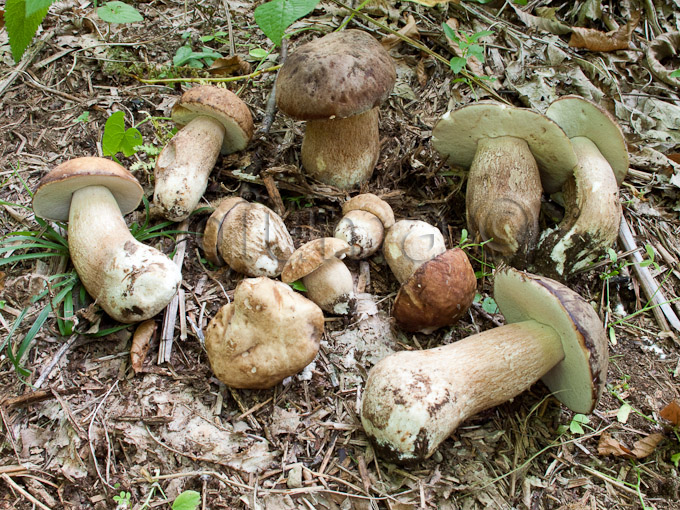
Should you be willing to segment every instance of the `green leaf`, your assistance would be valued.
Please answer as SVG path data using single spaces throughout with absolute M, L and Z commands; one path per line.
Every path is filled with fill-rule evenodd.
M 498 307 L 495 301 L 492 297 L 486 297 L 483 301 L 481 305 L 482 307 L 487 313 L 492 314 L 498 313 Z
M 265 58 L 268 56 L 269 52 L 261 48 L 251 48 L 249 51 L 249 55 L 253 58 L 260 60 Z
M 680 457 L 680 453 L 676 453 L 671 456 L 671 460 L 674 464 L 677 469 L 679 467 Z
M 55 0 L 26 0 L 25 15 L 27 18 L 32 16 L 38 13 L 43 10 L 48 9 Z
M 479 40 L 480 38 L 492 35 L 495 33 L 493 31 L 485 30 L 487 31 L 483 31 L 477 32 L 475 33 L 470 36 L 470 41 L 475 42 Z
M 195 510 L 198 506 L 200 504 L 201 498 L 199 493 L 195 491 L 191 490 L 187 490 L 178 495 L 174 502 L 173 501 L 172 510 Z
M 81 115 L 76 118 L 76 121 L 85 123 L 89 121 L 89 111 L 84 111 Z
M 307 292 L 307 288 L 301 280 L 299 280 L 289 284 L 294 290 L 302 292 Z
M 459 74 L 465 66 L 467 62 L 466 58 L 460 57 L 453 57 L 450 61 L 450 67 L 454 74 Z
M 618 258 L 617 255 L 616 251 L 611 248 L 608 248 L 607 251 L 609 257 L 611 261 L 611 262 L 616 263 Z
M 114 113 L 107 119 L 102 140 L 102 147 L 103 155 L 108 156 L 113 156 L 121 150 L 121 145 L 125 136 L 124 116 L 124 112 L 120 111 Z
M 130 128 L 125 131 L 125 134 L 121 143 L 120 148 L 123 153 L 126 157 L 130 157 L 137 152 L 136 146 L 137 147 L 143 144 L 143 140 L 140 131 L 135 128 Z
M 468 56 L 473 56 L 477 58 L 480 62 L 484 62 L 485 57 L 484 54 L 484 48 L 481 46 L 477 44 L 473 44 L 471 45 L 470 45 L 467 52 Z
M 97 9 L 97 15 L 104 21 L 110 23 L 118 23 L 118 24 L 139 22 L 144 19 L 137 9 L 129 5 L 119 1 L 112 1 L 105 4 Z
M 255 21 L 260 28 L 264 33 L 276 46 L 280 45 L 284 34 L 287 28 L 299 19 L 312 12 L 320 0 L 272 0 L 258 6 L 254 12 Z
M 458 44 L 460 44 L 460 40 L 457 34 L 453 28 L 444 22 L 442 25 L 443 31 L 446 37 L 447 37 L 453 41 Z
M 29 45 L 37 30 L 48 11 L 48 7 L 44 7 L 33 14 L 29 16 L 26 15 L 27 5 L 25 0 L 7 0 L 5 6 L 5 12 L 4 17 L 10 44 L 12 55 L 16 63 L 20 61 L 26 49 Z
M 571 421 L 569 426 L 569 430 L 574 434 L 584 434 L 584 430 L 581 425 L 589 423 L 589 418 L 582 414 L 575 414 Z
M 617 416 L 617 421 L 621 423 L 626 423 L 628 419 L 630 413 L 632 409 L 632 406 L 626 403 L 624 403 L 619 409 L 616 416 Z
M 680 78 L 680 69 L 679 69 L 670 73 L 670 77 L 675 78 Z

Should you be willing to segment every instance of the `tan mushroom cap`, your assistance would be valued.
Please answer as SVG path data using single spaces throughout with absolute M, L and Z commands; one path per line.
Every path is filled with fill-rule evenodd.
M 324 316 L 320 308 L 310 300 L 292 290 L 288 285 L 265 277 L 242 280 L 236 288 L 233 302 L 222 307 L 206 328 L 205 345 L 212 370 L 221 381 L 231 387 L 261 389 L 269 388 L 279 383 L 286 377 L 296 374 L 311 362 L 317 354 L 324 327 Z
M 143 198 L 143 189 L 135 177 L 123 167 L 114 161 L 96 157 L 81 157 L 64 162 L 45 175 L 39 183 L 33 198 L 33 210 L 38 217 L 56 221 L 68 221 L 72 195 L 76 191 L 89 186 L 104 186 L 112 193 L 123 215 L 135 210 Z
M 531 320 L 552 327 L 561 338 L 565 358 L 541 378 L 557 399 L 575 412 L 588 414 L 594 409 L 606 383 L 608 360 L 608 340 L 600 319 L 592 306 L 576 293 L 562 284 L 548 278 L 522 272 L 507 266 L 496 271 L 494 279 L 494 298 L 508 324 Z
M 453 324 L 465 314 L 474 300 L 477 282 L 474 271 L 465 252 L 458 248 L 448 250 L 420 266 L 415 272 L 401 287 L 394 302 L 393 315 L 399 326 L 406 331 L 431 331 L 441 327 Z
M 343 204 L 342 209 L 343 216 L 354 210 L 359 210 L 368 212 L 379 218 L 382 223 L 384 228 L 388 229 L 394 225 L 395 221 L 393 210 L 389 204 L 374 194 L 370 193 L 364 193 L 351 198 Z
M 331 33 L 302 45 L 288 56 L 278 75 L 276 83 L 276 105 L 287 115 L 300 120 L 317 120 L 335 118 L 346 118 L 369 110 L 379 105 L 389 96 L 396 79 L 396 72 L 392 59 L 380 43 L 368 33 L 358 30 L 350 29 Z
M 449 163 L 460 167 L 469 168 L 477 151 L 478 142 L 485 138 L 516 137 L 526 141 L 538 165 L 544 190 L 549 193 L 558 192 L 572 173 L 577 160 L 568 137 L 558 124 L 540 113 L 497 103 L 481 101 L 446 113 L 437 123 L 433 130 L 433 146 L 441 154 L 447 158 Z
M 228 197 L 220 202 L 209 218 L 204 229 L 203 242 L 204 251 L 207 259 L 217 266 L 221 266 L 225 264 L 223 259 L 219 252 L 219 248 L 220 230 L 227 214 L 237 205 L 241 203 L 247 203 L 247 201 L 240 197 Z
M 591 140 L 598 148 L 612 168 L 618 184 L 622 183 L 628 171 L 629 163 L 628 153 L 624 136 L 619 125 L 611 114 L 598 105 L 579 96 L 571 95 L 557 99 L 549 106 L 545 114 L 559 125 L 570 138 L 585 137 Z
M 331 258 L 337 258 L 341 259 L 348 254 L 351 248 L 349 244 L 345 241 L 334 237 L 326 237 L 313 240 L 303 245 L 294 252 L 284 267 L 281 276 L 282 281 L 286 283 L 292 283 L 308 275 L 316 270 L 327 260 Z
M 178 125 L 183 126 L 188 124 L 195 118 L 201 116 L 209 116 L 220 122 L 225 127 L 225 134 L 221 150 L 224 155 L 241 150 L 245 148 L 253 135 L 253 122 L 251 113 L 247 105 L 234 93 L 226 89 L 210 85 L 201 85 L 187 90 L 173 108 L 172 113 L 172 118 Z

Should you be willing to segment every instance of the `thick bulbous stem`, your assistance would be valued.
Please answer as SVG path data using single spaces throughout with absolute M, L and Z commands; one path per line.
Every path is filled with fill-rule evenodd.
M 206 189 L 209 176 L 219 155 L 225 134 L 225 129 L 222 123 L 208 116 L 199 116 L 192 120 L 177 133 L 159 155 L 155 169 L 155 188 L 153 201 L 155 206 L 164 217 L 172 221 L 180 221 L 188 217 L 198 204 Z
M 527 251 L 534 246 L 538 233 L 538 219 L 540 211 L 542 188 L 538 166 L 526 141 L 509 136 L 481 139 L 469 172 L 466 196 L 467 222 L 471 232 L 478 233 L 482 241 L 492 240 L 485 246 L 503 256 L 520 258 L 526 256 Z
M 364 429 L 380 453 L 387 458 L 403 462 L 421 460 L 430 456 L 441 443 L 467 418 L 483 410 L 500 404 L 516 396 L 537 381 L 565 357 L 559 335 L 554 329 L 532 320 L 528 320 L 487 331 L 448 345 L 424 351 L 406 351 L 394 354 L 382 360 L 370 371 L 364 392 L 361 417 Z
M 91 186 L 78 190 L 73 194 L 69 216 L 68 237 L 70 255 L 79 277 L 88 292 L 108 315 L 120 322 L 129 323 L 145 320 L 154 316 L 166 306 L 175 294 L 181 281 L 181 272 L 177 265 L 160 251 L 139 242 L 131 235 L 111 192 L 105 186 Z
M 344 189 L 352 188 L 368 180 L 373 172 L 379 153 L 378 109 L 374 108 L 366 112 L 343 119 L 315 120 L 307 122 L 301 152 L 302 163 L 305 170 L 309 175 L 324 183 Z

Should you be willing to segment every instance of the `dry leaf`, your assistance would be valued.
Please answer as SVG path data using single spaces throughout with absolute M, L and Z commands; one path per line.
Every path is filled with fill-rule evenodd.
M 664 438 L 663 434 L 656 433 L 648 436 L 639 440 L 634 443 L 632 452 L 636 458 L 641 459 L 646 457 L 653 453 L 657 446 Z
M 237 55 L 227 57 L 223 57 L 216 59 L 208 70 L 211 75 L 218 76 L 245 75 L 251 73 L 251 68 L 250 64 Z
M 680 51 L 680 32 L 676 31 L 662 34 L 649 43 L 646 53 L 646 57 L 649 68 L 653 75 L 658 79 L 672 86 L 680 88 L 680 79 L 671 76 L 673 69 L 666 68 L 664 61 L 667 65 Z
M 413 16 L 409 15 L 405 26 L 398 31 L 399 34 L 415 39 L 419 39 L 419 31 L 416 25 L 416 22 Z M 381 43 L 385 50 L 389 50 L 399 45 L 403 40 L 396 35 L 391 34 L 382 38 Z
M 623 445 L 617 440 L 607 433 L 603 433 L 600 437 L 598 444 L 598 453 L 602 456 L 612 455 L 616 456 L 633 457 L 634 455 L 632 451 Z
M 572 35 L 569 44 L 570 47 L 583 48 L 593 51 L 604 52 L 629 49 L 629 45 L 633 31 L 640 20 L 640 13 L 636 12 L 628 23 L 615 31 L 606 33 L 597 30 L 578 27 L 572 28 Z
M 136 374 L 142 370 L 143 363 L 150 346 L 150 341 L 156 329 L 156 324 L 154 320 L 146 320 L 140 324 L 136 329 L 133 338 L 130 353 L 131 365 Z
M 680 164 L 680 153 L 670 153 L 672 154 L 668 154 L 667 157 L 674 162 Z M 678 424 L 677 422 L 676 425 Z
M 556 20 L 548 17 L 531 15 L 523 11 L 518 7 L 513 4 L 510 4 L 514 9 L 519 19 L 529 27 L 545 31 L 553 34 L 560 35 L 566 34 L 572 31 L 571 27 Z
M 664 419 L 669 421 L 675 425 L 680 425 L 680 404 L 676 399 L 671 402 L 661 410 L 660 415 Z
M 5 24 L 4 17 L 4 10 L 0 9 L 0 29 L 2 29 L 3 28 Z
M 428 76 L 425 67 L 425 60 L 421 58 L 418 63 L 416 69 L 416 75 L 419 83 L 421 87 L 425 87 L 428 80 Z

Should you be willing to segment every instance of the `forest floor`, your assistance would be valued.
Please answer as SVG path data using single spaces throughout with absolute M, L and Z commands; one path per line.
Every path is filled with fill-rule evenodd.
M 273 113 L 271 129 L 259 129 L 246 151 L 219 158 L 200 210 L 184 224 L 164 227 L 172 233 L 146 241 L 169 254 L 184 243 L 183 284 L 169 361 L 158 362 L 165 312 L 159 315 L 141 371 L 134 371 L 129 357 L 134 326 L 118 329 L 75 288 L 75 333 L 64 332 L 61 306 L 35 331 L 50 298 L 33 299 L 48 287 L 52 296 L 59 291 L 54 276 L 73 270 L 67 257 L 39 257 L 0 265 L 0 430 L 0 509 L 55 509 L 170 508 L 177 495 L 192 489 L 202 495 L 198 508 L 301 509 L 597 509 L 680 509 L 679 442 L 672 402 L 679 397 L 680 348 L 677 333 L 650 305 L 632 265 L 632 255 L 620 244 L 613 247 L 620 257 L 603 256 L 600 265 L 571 278 L 567 284 L 595 306 L 609 334 L 610 361 L 606 389 L 595 411 L 587 417 L 575 415 L 554 399 L 540 382 L 513 400 L 467 419 L 429 460 L 404 468 L 376 457 L 361 427 L 358 408 L 369 368 L 393 350 L 434 348 L 494 327 L 505 319 L 489 307 L 493 263 L 477 245 L 467 248 L 478 278 L 480 301 L 455 325 L 430 334 L 403 334 L 388 317 L 399 285 L 380 255 L 348 267 L 379 305 L 369 316 L 328 317 L 319 355 L 307 370 L 270 390 L 233 390 L 216 380 L 198 337 L 243 276 L 206 262 L 200 238 L 212 204 L 231 194 L 278 208 L 296 244 L 332 233 L 348 193 L 317 183 L 300 173 L 299 150 L 305 125 L 266 108 L 276 71 L 245 77 L 237 75 L 275 66 L 282 57 L 253 20 L 254 1 L 138 2 L 144 22 L 110 25 L 99 19 L 91 3 L 55 2 L 20 64 L 13 63 L 5 31 L 0 31 L 0 201 L 0 235 L 42 230 L 31 211 L 31 194 L 40 178 L 60 163 L 81 156 L 100 156 L 105 122 L 113 112 L 124 111 L 126 127 L 137 126 L 147 147 L 130 157 L 117 156 L 140 179 L 149 200 L 153 193 L 153 156 L 171 137 L 170 108 L 190 83 L 153 81 L 172 77 L 221 78 L 236 72 L 226 84 L 250 106 L 257 128 Z M 680 290 L 679 193 L 680 91 L 651 74 L 645 52 L 656 35 L 680 30 L 680 1 L 627 1 L 606 3 L 530 1 L 528 7 L 505 3 L 448 2 L 430 8 L 420 2 L 372 2 L 347 27 L 365 30 L 388 45 L 397 68 L 396 88 L 381 109 L 381 154 L 373 176 L 359 191 L 377 194 L 392 206 L 397 218 L 423 219 L 441 228 L 450 248 L 459 245 L 465 222 L 465 172 L 449 166 L 430 144 L 433 125 L 447 110 L 480 100 L 499 100 L 543 112 L 556 98 L 573 93 L 600 104 L 618 119 L 628 142 L 631 171 L 619 190 L 625 218 L 650 271 L 675 311 Z M 349 11 L 334 1 L 325 1 L 289 29 L 288 51 L 347 22 Z M 442 23 L 447 22 L 467 36 L 490 30 L 481 40 L 487 58 L 483 64 L 469 57 L 466 80 L 452 72 L 445 60 L 466 55 L 443 36 Z M 194 60 L 206 64 L 203 46 L 226 58 L 217 72 L 175 66 L 172 58 L 195 51 Z M 371 20 L 407 33 L 445 61 L 388 34 Z M 556 208 L 546 195 L 542 227 L 554 226 Z M 592 44 L 624 40 L 623 50 L 603 51 Z M 145 224 L 143 207 L 127 217 L 128 223 Z M 678 55 L 661 62 L 670 70 L 680 68 Z M 21 351 L 22 374 L 8 355 Z M 579 33 L 588 48 L 569 46 Z M 1 257 L 25 253 L 18 245 Z

